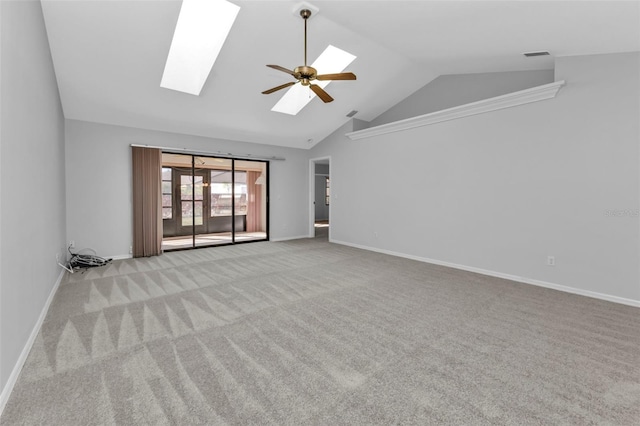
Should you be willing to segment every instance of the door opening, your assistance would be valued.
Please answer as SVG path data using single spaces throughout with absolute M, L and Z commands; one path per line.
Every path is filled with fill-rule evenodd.
M 332 201 L 330 167 L 330 157 L 310 160 L 310 197 L 311 201 L 310 212 L 310 237 L 329 239 L 330 229 L 330 213 Z
M 163 153 L 162 174 L 163 230 L 163 251 L 254 241 L 268 240 L 268 162 L 255 160 L 239 160 L 224 158 L 167 153 Z

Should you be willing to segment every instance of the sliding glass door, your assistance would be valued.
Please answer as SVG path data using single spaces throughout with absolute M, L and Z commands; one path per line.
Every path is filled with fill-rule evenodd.
M 162 169 L 163 181 L 163 250 L 181 249 L 268 239 L 268 211 L 267 207 L 268 185 L 268 162 L 230 159 L 204 156 L 164 153 Z
M 237 179 L 241 182 L 237 186 L 236 196 L 234 199 L 235 207 L 234 211 L 236 216 L 244 217 L 244 227 L 241 229 L 236 229 L 235 237 L 236 241 L 248 241 L 260 239 L 267 233 L 267 163 L 265 162 L 239 160 L 235 160 L 235 167 Z

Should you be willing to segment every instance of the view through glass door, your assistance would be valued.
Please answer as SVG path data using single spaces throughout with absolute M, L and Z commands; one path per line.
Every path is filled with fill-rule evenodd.
M 179 205 L 175 212 L 178 214 L 178 230 L 177 235 L 186 235 L 201 234 L 205 231 L 203 215 L 205 201 L 204 199 L 205 193 L 204 189 L 205 173 L 201 171 L 193 171 L 190 169 L 184 169 L 176 168 L 177 178 L 179 182 Z
M 268 239 L 267 197 L 268 193 L 268 163 L 264 161 L 250 160 L 239 160 L 211 157 L 163 153 L 162 178 L 163 213 L 163 250 L 169 250 L 264 240 Z

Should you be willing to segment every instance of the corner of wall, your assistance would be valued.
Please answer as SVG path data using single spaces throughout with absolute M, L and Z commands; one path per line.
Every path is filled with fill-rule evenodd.
M 27 355 L 61 277 L 55 258 L 63 250 L 66 224 L 64 202 L 65 196 L 64 163 L 64 116 L 46 31 L 41 3 L 37 1 L 0 2 L 1 37 L 12 42 L 3 44 L 0 52 L 2 97 L 0 140 L 2 155 L 0 173 L 0 179 L 3 184 L 0 208 L 0 262 L 0 386 L 4 403 Z M 37 244 L 25 238 L 23 229 L 15 224 L 30 223 L 30 233 L 38 236 Z M 24 159 L 28 159 L 29 166 L 38 173 L 24 173 Z M 21 185 L 7 185 L 17 175 L 21 175 Z M 46 217 L 43 212 L 43 205 L 46 209 Z

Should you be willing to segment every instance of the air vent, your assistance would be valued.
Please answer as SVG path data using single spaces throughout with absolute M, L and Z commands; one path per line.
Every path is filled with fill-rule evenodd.
M 522 54 L 526 57 L 528 57 L 547 56 L 551 54 L 547 51 L 535 51 L 533 52 L 526 52 Z
M 349 118 L 354 116 L 359 112 L 355 110 L 353 110 L 347 114 L 346 117 L 350 117 Z

